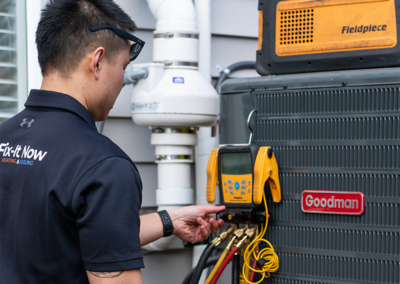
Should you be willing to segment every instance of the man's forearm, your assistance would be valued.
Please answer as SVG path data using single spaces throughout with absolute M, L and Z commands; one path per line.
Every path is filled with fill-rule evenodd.
M 158 213 L 151 213 L 153 214 L 149 214 L 140 216 L 140 222 L 141 220 L 140 229 L 140 238 L 141 246 L 143 246 L 156 240 L 162 237 L 163 237 L 163 225 L 160 217 Z

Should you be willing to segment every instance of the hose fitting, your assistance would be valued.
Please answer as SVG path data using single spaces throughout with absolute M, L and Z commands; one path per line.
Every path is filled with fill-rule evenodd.
M 240 228 L 237 230 L 236 230 L 234 234 L 237 238 L 237 239 L 241 239 L 245 234 L 245 232 L 248 228 L 248 225 L 246 224 L 241 228 Z
M 230 224 L 232 225 L 225 230 L 217 237 L 211 242 L 215 247 L 219 246 L 222 243 L 236 230 L 237 230 L 237 224 Z
M 242 246 L 245 241 L 245 240 L 250 236 L 246 235 L 240 240 L 239 241 L 236 245 L 236 246 L 238 249 Z
M 237 231 L 238 233 L 238 235 L 236 233 L 234 234 L 238 236 L 239 242 L 236 245 L 236 246 L 238 249 L 242 246 L 246 239 L 250 237 L 250 233 L 252 237 L 253 235 L 254 237 L 254 232 L 255 232 L 254 228 L 250 229 L 248 229 L 248 225 L 246 223 L 243 228 L 239 230 Z M 240 231 L 239 233 L 238 231 Z M 240 238 L 239 236 L 240 235 Z
M 229 251 L 232 247 L 237 237 L 234 235 L 231 240 L 226 247 L 227 250 Z
M 245 234 L 249 237 L 249 239 L 253 238 L 256 233 L 257 228 L 256 227 L 252 227 L 254 228 L 251 228 L 247 230 L 246 230 Z
M 246 229 L 247 229 L 248 225 L 247 224 L 242 228 L 240 228 L 235 231 L 233 235 L 231 240 L 226 247 L 226 249 L 230 250 L 237 240 L 242 238 L 244 234 Z
M 238 228 L 237 224 L 231 224 L 231 226 L 225 230 L 225 231 L 220 234 L 220 236 L 223 243 L 229 236 L 230 235 Z

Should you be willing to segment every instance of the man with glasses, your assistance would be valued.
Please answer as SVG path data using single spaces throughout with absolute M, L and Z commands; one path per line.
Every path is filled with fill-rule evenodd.
M 139 216 L 142 196 L 142 183 L 135 165 L 125 153 L 109 139 L 96 131 L 95 122 L 106 119 L 122 87 L 125 69 L 129 62 L 137 58 L 145 43 L 131 34 L 136 28 L 135 24 L 123 10 L 111 0 L 49 0 L 41 16 L 36 35 L 39 62 L 43 76 L 41 90 L 31 90 L 23 111 L 0 125 L 0 195 L 1 199 L 0 248 L 1 273 L 0 278 L 2 283 L 66 283 L 143 283 L 140 268 L 144 268 L 141 246 L 164 236 L 175 235 L 188 242 L 197 242 L 205 239 L 223 225 L 222 221 L 217 221 L 209 215 L 225 208 L 214 206 L 193 206 Z

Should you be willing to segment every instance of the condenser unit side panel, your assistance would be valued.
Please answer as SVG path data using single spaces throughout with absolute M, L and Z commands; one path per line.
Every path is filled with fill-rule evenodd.
M 279 257 L 280 270 L 262 283 L 400 283 L 400 68 L 384 69 L 318 73 L 308 77 L 302 74 L 245 79 L 230 80 L 221 87 L 223 105 L 221 109 L 221 144 L 230 144 L 233 137 L 238 142 L 248 143 L 248 134 L 242 131 L 237 137 L 226 134 L 237 129 L 236 122 L 247 120 L 247 112 L 236 113 L 235 109 L 246 103 L 251 105 L 246 110 L 256 109 L 257 113 L 251 121 L 251 126 L 254 131 L 254 142 L 262 146 L 272 146 L 279 166 L 279 173 L 282 192 L 282 202 L 274 203 L 267 190 L 268 208 L 271 218 L 265 238 L 272 243 Z M 365 196 L 365 213 L 360 216 L 303 213 L 301 206 L 301 195 L 304 190 L 313 190 L 362 192 Z M 242 96 L 240 100 L 233 101 L 235 96 Z M 235 114 L 241 116 L 231 120 Z M 227 107 L 230 98 L 233 103 Z
M 222 141 L 229 141 L 228 144 L 247 144 L 249 139 L 250 132 L 247 126 L 246 119 L 243 119 L 243 117 L 247 117 L 248 115 L 254 107 L 256 97 L 251 95 L 250 93 L 242 93 L 240 94 L 231 94 L 228 96 L 221 96 L 221 106 L 220 123 L 224 125 L 229 124 L 235 125 L 235 129 L 229 128 L 220 128 L 220 133 L 221 137 L 224 137 L 220 144 L 226 144 Z

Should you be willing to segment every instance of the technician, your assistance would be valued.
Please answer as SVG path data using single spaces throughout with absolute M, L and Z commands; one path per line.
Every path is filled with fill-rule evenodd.
M 1 204 L 0 243 L 1 283 L 57 284 L 88 283 L 143 283 L 140 270 L 144 265 L 140 247 L 161 237 L 173 234 L 188 242 L 197 242 L 205 239 L 223 225 L 222 220 L 217 221 L 209 215 L 224 210 L 224 206 L 193 206 L 141 216 L 139 212 L 142 198 L 142 183 L 136 167 L 129 157 L 109 139 L 96 131 L 95 122 L 106 118 L 121 90 L 126 66 L 137 57 L 143 47 L 144 42 L 128 34 L 136 29 L 135 24 L 123 10 L 111 0 L 49 0 L 42 13 L 36 34 L 39 62 L 43 76 L 41 89 L 31 91 L 24 110 L 0 126 L 0 196 Z

